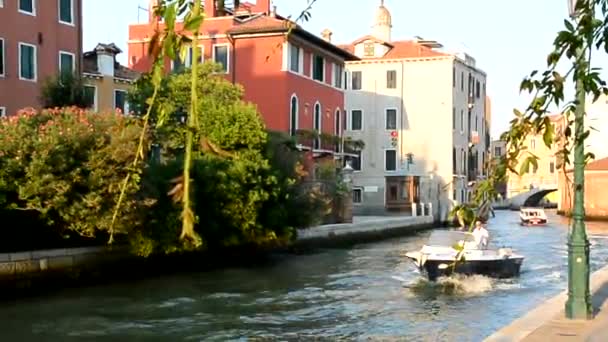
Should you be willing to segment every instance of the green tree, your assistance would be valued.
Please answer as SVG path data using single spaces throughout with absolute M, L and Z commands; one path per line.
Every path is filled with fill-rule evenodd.
M 87 97 L 87 96 L 82 78 L 77 73 L 63 72 L 53 77 L 49 77 L 44 83 L 41 90 L 41 101 L 44 108 L 57 108 L 75 106 L 81 108 L 88 108 L 92 106 L 91 99 Z

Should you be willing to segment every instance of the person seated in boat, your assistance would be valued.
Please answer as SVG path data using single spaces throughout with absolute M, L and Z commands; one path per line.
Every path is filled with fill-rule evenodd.
M 476 244 L 478 249 L 486 249 L 488 245 L 489 239 L 489 233 L 488 231 L 478 219 L 475 224 L 475 227 L 472 233 L 475 239 Z

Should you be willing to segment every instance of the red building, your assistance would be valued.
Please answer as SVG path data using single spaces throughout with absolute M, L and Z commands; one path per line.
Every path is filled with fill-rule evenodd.
M 255 4 L 243 3 L 237 8 L 218 9 L 214 0 L 203 0 L 205 16 L 200 35 L 200 46 L 204 61 L 212 60 L 223 65 L 228 80 L 242 85 L 245 90 L 245 100 L 255 103 L 264 119 L 268 129 L 295 134 L 296 130 L 313 130 L 334 135 L 341 135 L 344 127 L 344 61 L 359 58 L 331 43 L 331 34 L 325 34 L 325 38 L 318 37 L 297 26 L 287 35 L 291 22 L 270 9 L 270 0 L 258 0 Z M 149 41 L 157 28 L 163 29 L 163 23 L 153 16 L 154 1 L 150 1 L 150 17 L 147 23 L 129 25 L 129 65 L 132 69 L 143 72 L 149 71 L 151 62 L 147 54 Z M 314 141 L 311 146 L 318 151 L 333 151 L 333 147 Z M 184 61 L 166 61 L 166 68 L 173 68 L 182 63 L 187 67 L 190 63 L 190 56 Z M 181 23 L 175 26 L 178 31 L 182 29 Z
M 82 0 L 0 0 L 0 116 L 14 113 L 18 110 L 27 107 L 39 107 L 40 86 L 47 77 L 56 75 L 61 70 L 80 70 L 80 57 L 82 49 Z

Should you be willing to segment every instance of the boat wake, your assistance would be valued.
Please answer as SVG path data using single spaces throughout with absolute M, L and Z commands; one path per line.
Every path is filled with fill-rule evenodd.
M 475 296 L 492 291 L 495 287 L 495 280 L 486 276 L 478 275 L 467 276 L 458 274 L 447 277 L 440 277 L 434 282 L 430 281 L 425 278 L 419 278 L 413 282 L 406 285 L 414 294 L 431 295 L 468 296 Z M 396 279 L 398 277 L 392 277 Z

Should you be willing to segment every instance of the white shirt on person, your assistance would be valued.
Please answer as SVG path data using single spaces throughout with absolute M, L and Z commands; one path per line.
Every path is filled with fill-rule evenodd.
M 483 248 L 487 247 L 489 240 L 489 232 L 483 227 L 478 227 L 480 228 L 475 228 L 472 233 L 475 239 L 476 245 L 477 243 L 478 248 Z

